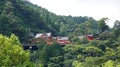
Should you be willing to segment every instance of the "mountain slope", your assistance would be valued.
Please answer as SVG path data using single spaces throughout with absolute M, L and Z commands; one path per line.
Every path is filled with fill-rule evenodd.
M 9 35 L 8 36 L 12 33 L 16 34 L 20 39 L 22 43 L 23 42 L 25 41 L 25 42 L 29 39 L 29 35 L 27 34 L 32 34 L 44 32 L 53 32 L 51 33 L 55 36 L 60 35 L 67 36 L 65 35 L 69 36 L 67 35 L 73 35 L 76 30 L 80 29 L 85 30 L 86 23 L 87 24 L 89 23 L 92 24 L 91 28 L 90 28 L 92 32 L 88 32 L 91 33 L 93 33 L 93 31 L 95 32 L 97 28 L 96 27 L 97 23 L 96 22 L 93 18 L 89 17 L 83 17 L 79 16 L 81 17 L 64 16 L 57 16 L 56 14 L 52 13 L 47 10 L 36 5 L 34 5 L 28 1 L 24 0 L 1 0 L 0 3 L 0 33 L 5 35 Z M 81 27 L 83 26 L 83 28 Z M 81 25 L 82 23 L 82 26 Z

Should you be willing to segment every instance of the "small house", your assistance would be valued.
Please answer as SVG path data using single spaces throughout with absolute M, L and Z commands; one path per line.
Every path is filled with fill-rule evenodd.
M 88 35 L 87 37 L 87 41 L 88 40 L 90 41 L 94 39 L 93 36 L 94 35 Z
M 57 41 L 58 43 L 63 45 L 70 44 L 69 37 L 57 37 Z

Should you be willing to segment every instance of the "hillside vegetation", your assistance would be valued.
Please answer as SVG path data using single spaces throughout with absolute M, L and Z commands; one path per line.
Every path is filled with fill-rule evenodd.
M 27 41 L 27 40 L 29 36 L 29 34 L 33 34 L 35 35 L 37 33 L 51 32 L 54 36 L 61 36 L 59 35 L 65 36 L 69 36 L 74 34 L 78 31 L 81 30 L 85 30 L 87 28 L 89 29 L 89 33 L 95 33 L 97 29 L 97 21 L 95 20 L 91 17 L 84 17 L 78 16 L 80 17 L 64 16 L 59 16 L 53 13 L 52 13 L 45 9 L 36 5 L 34 5 L 28 1 L 24 0 L 1 0 L 0 3 L 0 33 L 8 36 L 12 33 L 16 34 L 20 39 L 21 42 L 26 41 Z M 84 34 L 79 34 L 82 35 Z
M 82 16 L 77 17 L 67 16 L 59 16 L 39 6 L 35 5 L 31 3 L 27 0 L 0 0 L 0 67 L 120 67 L 120 21 L 118 20 L 115 21 L 113 28 L 109 28 L 109 26 L 105 22 L 109 19 L 107 18 L 102 18 L 99 20 L 95 20 L 94 18 L 85 16 L 86 17 L 80 17 Z M 55 43 L 49 45 L 44 42 L 44 40 L 36 44 L 38 49 L 33 51 L 30 47 L 28 50 L 24 50 L 22 46 L 21 46 L 23 42 L 26 43 L 30 39 L 34 38 L 33 34 L 34 35 L 37 33 L 47 33 L 45 32 L 50 32 L 55 36 L 69 36 L 71 41 L 72 41 L 71 44 L 68 44 L 64 46 L 59 45 L 61 44 Z M 87 38 L 79 39 L 78 36 L 85 36 L 89 35 L 92 34 L 94 39 L 89 41 Z

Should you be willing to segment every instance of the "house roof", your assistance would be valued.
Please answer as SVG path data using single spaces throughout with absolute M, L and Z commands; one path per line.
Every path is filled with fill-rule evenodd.
M 90 36 L 94 36 L 92 35 L 87 35 Z
M 79 39 L 82 39 L 86 36 L 79 36 Z
M 69 37 L 59 37 L 58 40 L 69 40 Z
M 35 38 L 37 38 L 41 37 L 42 34 L 36 34 Z
M 53 39 L 57 39 L 57 37 L 52 37 Z
M 51 35 L 51 33 L 46 33 L 46 34 L 49 38 Z
M 39 33 L 37 34 L 36 34 L 35 38 L 38 38 L 45 34 L 45 36 L 50 37 L 51 35 L 51 33 Z

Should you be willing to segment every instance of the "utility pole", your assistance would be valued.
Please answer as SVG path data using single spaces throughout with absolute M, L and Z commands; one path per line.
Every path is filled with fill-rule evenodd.
M 32 47 L 29 42 L 30 42 L 30 26 L 28 29 L 28 41 L 29 49 L 32 49 Z

